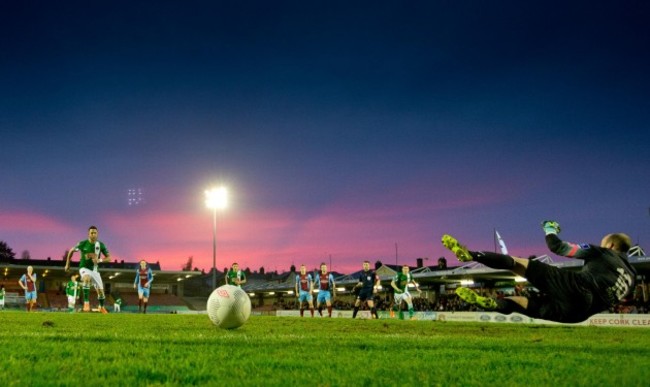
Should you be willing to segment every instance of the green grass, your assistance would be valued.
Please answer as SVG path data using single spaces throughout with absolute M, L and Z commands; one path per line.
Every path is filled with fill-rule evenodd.
M 513 324 L 383 320 L 369 320 L 254 317 L 240 329 L 228 331 L 214 327 L 206 315 L 83 314 L 0 312 L 0 341 L 2 355 L 1 386 L 82 385 L 140 386 L 145 385 L 233 385 L 280 386 L 297 385 L 324 386 L 460 385 L 529 386 L 549 385 L 558 386 L 646 386 L 650 377 L 647 361 L 650 356 L 650 329 L 519 325 Z

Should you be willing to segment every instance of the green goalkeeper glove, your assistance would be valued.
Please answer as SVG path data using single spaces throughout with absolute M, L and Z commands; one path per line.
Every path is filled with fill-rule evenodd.
M 559 223 L 555 221 L 554 221 L 547 220 L 542 222 L 542 227 L 546 235 L 552 234 L 556 234 L 560 233 L 561 229 Z

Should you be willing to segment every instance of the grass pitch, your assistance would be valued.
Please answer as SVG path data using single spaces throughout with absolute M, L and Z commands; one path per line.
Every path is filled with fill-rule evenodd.
M 247 324 L 236 330 L 222 330 L 214 326 L 205 315 L 177 315 L 28 313 L 4 311 L 0 313 L 0 342 L 3 356 L 0 386 L 109 385 L 113 386 L 156 385 L 189 385 L 320 386 L 467 385 L 530 386 L 549 385 L 646 386 L 650 377 L 647 361 L 650 356 L 650 329 L 519 325 L 513 324 L 383 320 L 371 320 L 252 317 Z

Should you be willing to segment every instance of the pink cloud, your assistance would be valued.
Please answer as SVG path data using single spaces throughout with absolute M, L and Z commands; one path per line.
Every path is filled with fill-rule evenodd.
M 2 216 L 0 216 L 0 231 L 4 232 L 21 233 L 37 234 L 45 232 L 53 233 L 67 233 L 73 230 L 73 228 L 51 217 L 41 214 L 30 212 L 18 212 L 2 211 Z

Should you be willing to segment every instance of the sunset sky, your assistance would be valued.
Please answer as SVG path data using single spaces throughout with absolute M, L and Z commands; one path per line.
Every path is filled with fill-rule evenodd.
M 442 233 L 451 233 L 474 249 L 494 250 L 493 231 L 498 230 L 513 255 L 546 254 L 540 221 L 551 218 L 562 223 L 564 239 L 597 244 L 606 232 L 626 232 L 646 250 L 650 247 L 650 5 L 646 2 L 593 3 L 418 1 L 387 2 L 231 1 L 155 1 L 61 2 L 2 1 L 0 12 L 0 237 L 19 255 L 27 249 L 33 258 L 60 259 L 65 250 L 86 237 L 88 225 L 95 225 L 115 259 L 159 261 L 165 270 L 179 270 L 191 255 L 197 268 L 209 270 L 212 264 L 212 213 L 204 205 L 204 191 L 213 186 L 227 185 L 231 203 L 217 218 L 217 266 L 220 270 L 236 260 L 244 268 L 286 271 L 290 265 L 329 263 L 340 273 L 359 270 L 363 260 L 415 265 L 416 257 L 427 257 L 433 265 L 441 255 L 458 264 L 439 242 Z M 131 189 L 141 189 L 140 204 L 128 205 Z

